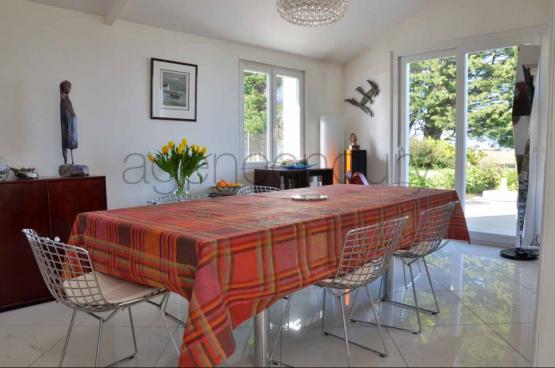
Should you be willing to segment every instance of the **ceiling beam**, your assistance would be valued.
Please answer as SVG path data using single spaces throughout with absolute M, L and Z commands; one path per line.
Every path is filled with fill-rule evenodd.
M 110 26 L 112 26 L 115 22 L 121 13 L 124 7 L 127 2 L 127 0 L 113 0 L 112 4 L 104 16 L 104 24 Z

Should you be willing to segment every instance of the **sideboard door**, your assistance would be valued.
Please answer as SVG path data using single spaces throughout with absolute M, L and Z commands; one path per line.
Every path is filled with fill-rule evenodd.
M 51 228 L 53 237 L 58 236 L 63 242 L 67 242 L 73 223 L 78 213 L 85 212 L 103 210 L 107 208 L 106 190 L 104 177 L 93 177 L 91 178 L 84 178 L 77 180 L 62 180 L 49 182 L 49 197 L 51 216 Z
M 0 192 L 0 235 L 2 239 L 0 243 L 0 294 L 0 311 L 10 309 L 17 305 L 34 303 L 51 299 L 36 263 L 29 244 L 20 230 L 24 228 L 32 228 L 40 234 L 50 235 L 48 199 L 46 182 L 27 182 L 23 183 L 6 183 L 2 185 Z

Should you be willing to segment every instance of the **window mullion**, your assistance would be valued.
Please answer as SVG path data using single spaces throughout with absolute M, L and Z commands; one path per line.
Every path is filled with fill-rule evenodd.
M 276 108 L 275 110 L 276 102 L 275 79 L 275 72 L 274 68 L 270 68 L 270 78 L 269 89 L 270 93 L 269 104 L 270 108 L 269 127 L 269 138 L 270 156 L 270 160 L 274 163 L 277 153 L 276 130 L 276 126 L 275 122 L 276 118 Z

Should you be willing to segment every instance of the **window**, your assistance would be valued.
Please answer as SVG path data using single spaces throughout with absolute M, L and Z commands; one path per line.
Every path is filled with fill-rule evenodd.
M 243 142 L 243 149 L 245 162 L 256 163 L 278 162 L 290 159 L 297 160 L 304 156 L 304 72 L 248 62 L 241 62 L 241 114 Z

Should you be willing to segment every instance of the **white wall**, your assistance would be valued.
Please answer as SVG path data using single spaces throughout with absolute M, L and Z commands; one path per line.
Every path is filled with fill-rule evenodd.
M 142 161 L 135 157 L 125 164 L 124 159 L 130 153 L 145 153 L 156 149 L 168 140 L 186 137 L 192 142 L 207 146 L 210 153 L 230 153 L 241 158 L 239 110 L 239 60 L 243 59 L 306 71 L 306 153 L 319 152 L 319 119 L 322 114 L 339 115 L 342 110 L 343 78 L 341 66 L 283 53 L 118 21 L 113 27 L 105 26 L 100 17 L 19 0 L 1 0 L 0 5 L 0 154 L 13 166 L 35 166 L 43 176 L 56 175 L 58 166 L 62 163 L 59 112 L 59 83 L 66 79 L 72 81 L 73 89 L 70 96 L 79 119 L 79 148 L 75 153 L 77 163 L 88 164 L 92 174 L 107 175 L 109 207 L 116 207 L 140 204 L 156 196 L 151 170 L 147 174 L 148 183 L 126 184 L 122 176 L 126 168 L 141 165 Z M 198 64 L 198 122 L 170 122 L 149 119 L 150 57 Z M 222 159 L 218 167 L 218 178 L 234 180 L 235 170 L 229 159 Z M 128 173 L 129 179 L 140 179 L 140 169 Z M 161 190 L 169 187 L 157 184 Z
M 378 43 L 345 66 L 345 98 L 356 96 L 354 90 L 359 85 L 365 87 L 366 79 L 373 79 L 379 84 L 381 91 L 372 108 L 376 115 L 372 119 L 353 106 L 344 105 L 345 134 L 349 135 L 351 131 L 358 134 L 361 148 L 368 150 L 368 171 L 370 180 L 378 182 L 387 177 L 387 162 L 390 150 L 392 109 L 391 70 L 391 52 L 426 51 L 443 42 L 548 23 L 551 0 L 464 0 L 430 0 L 428 4 L 383 37 Z

